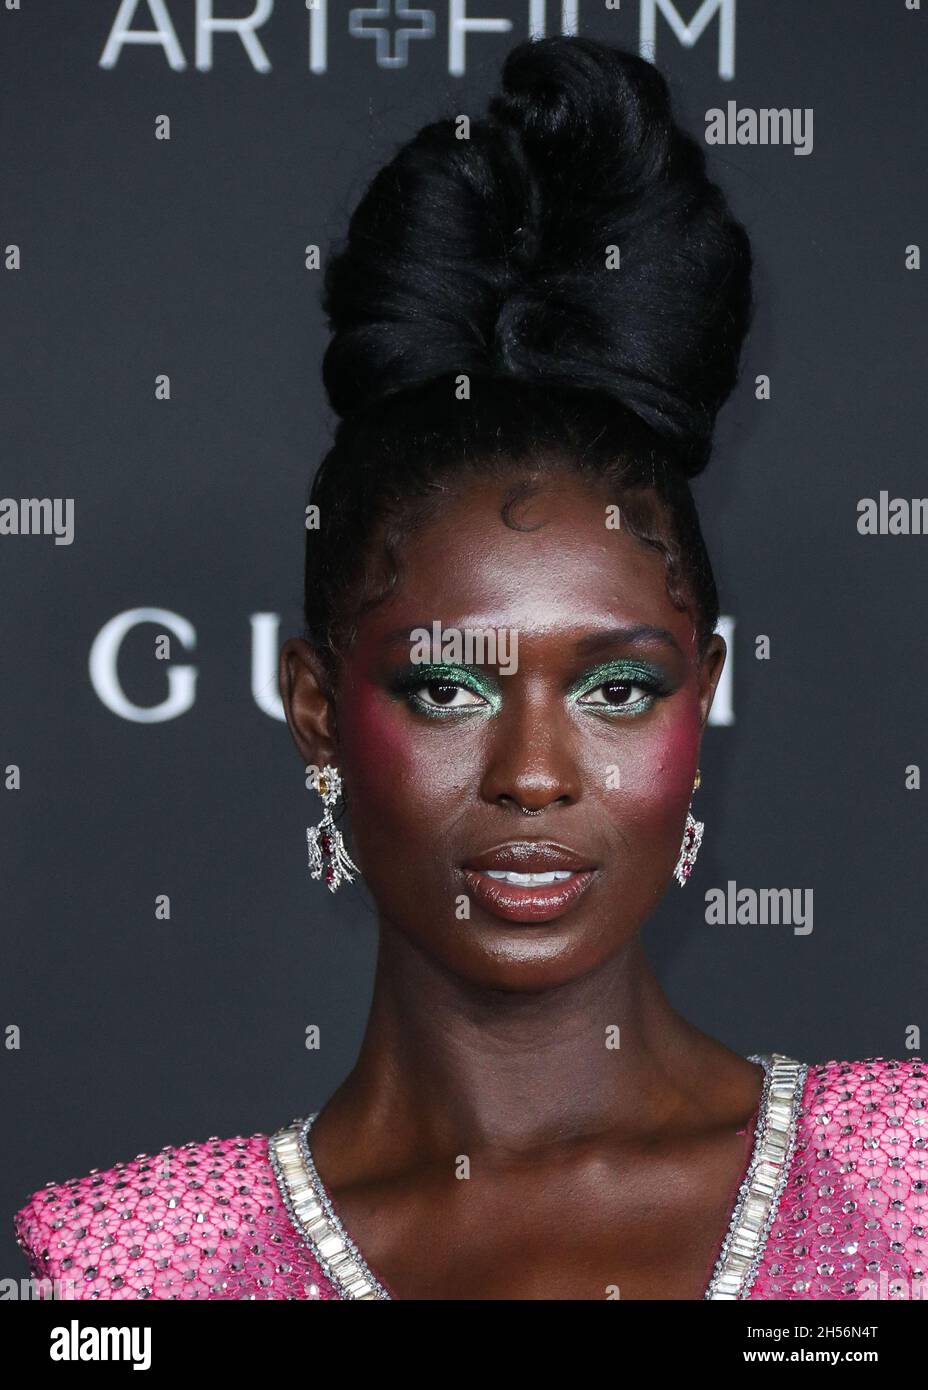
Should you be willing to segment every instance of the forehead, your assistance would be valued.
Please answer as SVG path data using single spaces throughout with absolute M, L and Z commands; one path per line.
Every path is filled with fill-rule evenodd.
M 455 485 L 417 527 L 401 550 L 399 581 L 389 600 L 368 614 L 373 627 L 392 625 L 400 617 L 435 616 L 447 623 L 464 618 L 531 631 L 557 627 L 575 628 L 610 619 L 659 624 L 672 630 L 683 644 L 691 640 L 692 617 L 674 606 L 667 591 L 665 560 L 661 552 L 637 539 L 623 522 L 620 497 L 613 497 L 604 480 L 558 473 L 533 480 L 538 487 L 526 496 L 514 491 L 520 480 L 479 477 Z M 503 519 L 503 505 L 515 496 Z

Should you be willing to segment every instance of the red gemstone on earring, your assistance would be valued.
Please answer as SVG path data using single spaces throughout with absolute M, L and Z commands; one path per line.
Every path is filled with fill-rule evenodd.
M 331 853 L 332 843 L 330 836 L 326 832 L 322 832 L 320 837 L 321 847 L 324 853 L 327 854 Z
M 334 878 L 334 871 L 331 865 L 326 867 L 325 874 L 325 881 L 328 883 L 332 882 Z

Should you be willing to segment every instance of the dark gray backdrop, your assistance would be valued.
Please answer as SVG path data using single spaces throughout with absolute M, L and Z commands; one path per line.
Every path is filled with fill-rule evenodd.
M 332 430 L 318 375 L 326 329 L 303 247 L 330 244 L 373 170 L 422 123 L 449 109 L 480 113 L 508 47 L 528 36 L 529 0 L 484 0 L 471 11 L 512 21 L 511 30 L 468 34 L 465 73 L 449 73 L 447 0 L 433 5 L 435 36 L 408 44 L 407 62 L 378 64 L 375 41 L 349 32 L 349 4 L 329 0 L 327 37 L 310 68 L 309 14 L 297 0 L 270 6 L 251 46 L 224 32 L 197 58 L 193 0 L 165 0 L 178 48 L 128 44 L 101 63 L 119 0 L 24 1 L 20 12 L 0 9 L 2 140 L 2 497 L 74 498 L 74 542 L 58 546 L 50 535 L 2 536 L 2 769 L 20 768 L 21 790 L 2 788 L 4 944 L 2 979 L 4 1154 L 0 1208 L 10 1216 L 34 1188 L 176 1142 L 268 1130 L 322 1103 L 352 1063 L 367 1013 L 375 937 L 364 888 L 329 895 L 305 869 L 305 825 L 320 814 L 275 703 L 272 667 L 252 671 L 252 628 L 272 646 L 299 630 L 304 494 Z M 924 495 L 925 283 L 904 252 L 926 240 L 926 14 L 899 0 L 742 0 L 734 6 L 734 76 L 719 75 L 719 16 L 689 45 L 658 10 L 656 61 L 671 81 L 681 117 L 698 133 L 710 106 L 813 109 L 813 153 L 750 144 L 710 150 L 710 165 L 754 236 L 760 306 L 739 391 L 721 417 L 716 458 L 697 492 L 733 639 L 730 722 L 707 730 L 696 808 L 707 828 L 696 876 L 683 892 L 673 884 L 645 939 L 672 999 L 700 1026 L 742 1052 L 778 1049 L 803 1059 L 905 1055 L 907 1030 L 925 1017 L 924 792 L 905 789 L 905 767 L 925 762 L 925 536 L 858 534 L 859 498 Z M 179 615 L 192 629 L 176 638 L 172 666 L 196 667 L 195 702 L 177 718 L 141 723 L 113 711 L 93 686 L 88 661 L 96 637 L 116 615 L 148 607 Z M 814 927 L 706 925 L 704 892 L 727 883 L 814 890 Z M 165 700 L 168 670 L 151 652 L 165 618 L 136 626 L 122 645 L 117 681 L 139 708 Z M 619 12 L 582 0 L 579 31 L 637 47 L 647 0 L 624 0 Z M 6 1220 L 3 1274 L 23 1272 Z M 217 14 L 246 17 L 253 0 L 222 0 Z M 303 1031 L 321 1024 L 322 1051 L 306 1051 Z M 756 375 L 770 374 L 771 401 L 754 399 Z M 771 660 L 754 659 L 755 635 L 770 635 Z M 171 895 L 171 921 L 155 919 L 157 894 Z M 154 399 L 158 374 L 171 376 L 171 400 Z M 172 139 L 155 140 L 156 118 L 168 115 Z M 141 3 L 133 27 L 153 27 L 148 5 Z M 548 32 L 557 32 L 560 4 L 548 3 Z M 676 11 L 692 20 L 696 0 L 678 0 Z

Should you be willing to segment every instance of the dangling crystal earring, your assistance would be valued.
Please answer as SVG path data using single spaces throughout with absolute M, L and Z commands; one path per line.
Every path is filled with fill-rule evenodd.
M 350 858 L 345 847 L 344 838 L 334 822 L 331 809 L 340 796 L 342 788 L 341 778 L 336 766 L 327 764 L 318 775 L 317 789 L 322 797 L 325 809 L 322 821 L 316 827 L 307 827 L 308 863 L 312 878 L 317 880 L 323 877 L 331 892 L 335 892 L 341 884 L 342 880 L 353 881 L 353 873 L 361 873 Z
M 674 875 L 681 887 L 685 885 L 692 871 L 703 838 L 704 823 L 696 820 L 692 814 L 692 810 L 688 808 L 683 839 L 677 864 L 674 871 Z M 693 790 L 697 790 L 701 783 L 701 774 L 698 768 Z

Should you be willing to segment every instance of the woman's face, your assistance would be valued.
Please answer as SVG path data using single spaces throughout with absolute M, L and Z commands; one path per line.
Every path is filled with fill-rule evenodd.
M 558 474 L 512 514 L 518 525 L 533 529 L 510 529 L 499 516 L 508 484 L 477 478 L 417 532 L 404 550 L 399 584 L 387 600 L 363 618 L 336 685 L 337 742 L 328 743 L 306 644 L 288 643 L 282 658 L 282 687 L 289 720 L 305 761 L 339 765 L 350 815 L 351 850 L 384 921 L 436 961 L 474 984 L 533 991 L 581 977 L 627 945 L 663 897 L 679 853 L 699 755 L 700 738 L 726 653 L 722 637 L 715 636 L 701 666 L 696 660 L 693 619 L 671 604 L 662 556 L 606 522 L 610 499 L 601 486 Z M 570 875 L 540 887 L 514 885 L 499 876 L 536 867 Z M 427 650 L 412 635 L 439 623 L 443 641 L 457 633 L 462 651 Z M 467 649 L 467 634 L 492 632 L 497 645 Z M 304 646 L 288 693 L 287 649 Z M 496 866 L 466 867 L 489 851 L 497 850 Z

